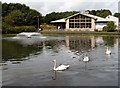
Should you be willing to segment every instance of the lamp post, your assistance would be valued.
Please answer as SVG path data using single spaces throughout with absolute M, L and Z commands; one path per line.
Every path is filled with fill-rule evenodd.
M 39 29 L 39 16 L 37 16 L 38 20 L 38 31 Z

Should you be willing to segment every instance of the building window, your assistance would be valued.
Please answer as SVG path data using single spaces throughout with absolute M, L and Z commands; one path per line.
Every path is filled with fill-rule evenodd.
M 69 28 L 74 28 L 74 23 L 69 23 Z
M 83 15 L 78 15 L 69 19 L 69 28 L 91 28 L 92 23 L 91 22 L 91 18 L 89 17 L 87 17 Z
M 91 23 L 86 23 L 86 28 L 91 28 Z

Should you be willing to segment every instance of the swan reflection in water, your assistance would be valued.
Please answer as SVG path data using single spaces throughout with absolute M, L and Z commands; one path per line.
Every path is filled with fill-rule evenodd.
M 52 80 L 56 80 L 57 77 L 56 72 L 57 71 L 53 70 Z
M 87 68 L 87 64 L 90 60 L 90 57 L 86 54 L 85 56 L 84 53 L 82 58 L 84 59 L 82 60 L 85 64 L 85 71 Z

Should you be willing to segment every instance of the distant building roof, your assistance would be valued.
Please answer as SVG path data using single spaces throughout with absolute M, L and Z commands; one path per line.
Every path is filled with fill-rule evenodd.
M 55 20 L 56 21 L 51 21 L 51 23 L 59 23 L 66 22 L 64 17 L 63 19 Z
M 51 21 L 51 23 L 55 23 L 66 22 L 66 19 L 68 19 L 75 16 L 80 14 L 86 16 L 90 17 L 97 20 L 95 21 L 98 22 L 107 22 L 111 20 L 97 16 L 89 14 L 83 13 L 77 13 L 75 14 L 70 16 L 66 18 L 61 19 L 53 21 Z
M 110 21 L 116 20 L 120 19 L 119 18 L 111 15 L 109 15 L 105 18 L 108 20 L 112 20 Z
M 67 17 L 66 19 L 68 19 L 77 15 L 81 13 L 77 13 L 73 15 Z
M 101 17 L 89 14 L 83 14 L 92 18 L 95 18 L 96 20 L 96 22 L 105 22 L 109 21 L 109 20 Z

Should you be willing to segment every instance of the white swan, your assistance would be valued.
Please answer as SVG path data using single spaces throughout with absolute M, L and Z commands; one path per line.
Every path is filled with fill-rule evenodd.
M 56 66 L 56 60 L 53 60 L 54 64 L 53 70 L 56 71 L 61 71 L 65 70 L 69 68 L 69 65 L 61 65 L 57 67 Z
M 108 55 L 112 54 L 111 53 L 111 50 L 108 49 L 108 46 L 105 53 Z
M 90 61 L 89 57 L 86 55 L 83 59 L 84 62 L 86 62 Z

